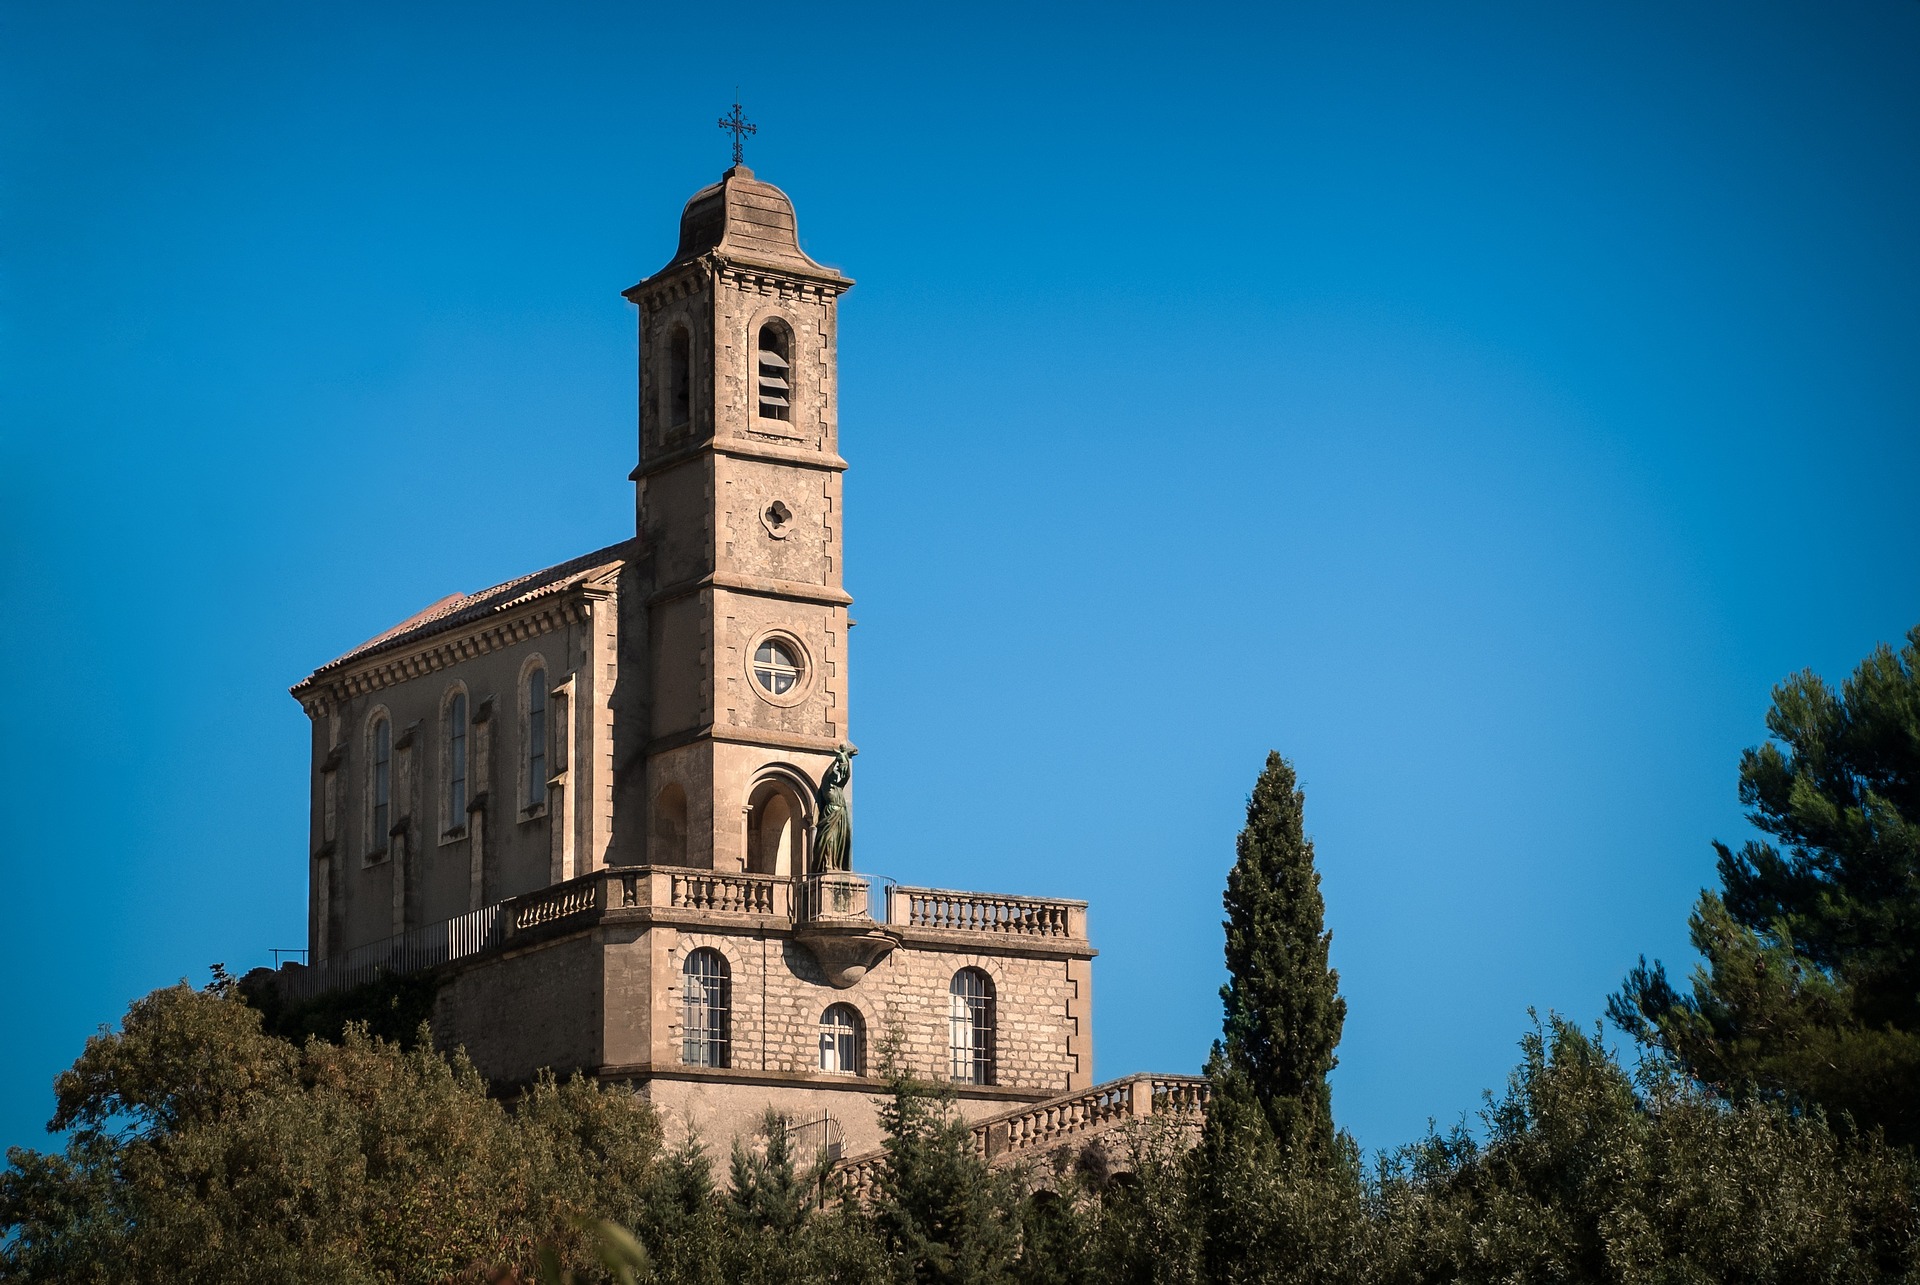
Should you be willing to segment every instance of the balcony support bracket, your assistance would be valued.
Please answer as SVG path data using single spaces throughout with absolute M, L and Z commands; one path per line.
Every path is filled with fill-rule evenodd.
M 805 923 L 796 926 L 795 939 L 819 964 L 829 984 L 837 989 L 845 989 L 854 985 L 900 944 L 900 937 L 869 920 L 841 920 Z

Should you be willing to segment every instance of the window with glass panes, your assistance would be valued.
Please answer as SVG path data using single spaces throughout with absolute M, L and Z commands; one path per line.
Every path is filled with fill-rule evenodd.
M 950 986 L 950 1077 L 955 1083 L 986 1085 L 994 1084 L 994 993 L 992 981 L 980 968 L 965 968 L 955 974 Z
M 448 704 L 447 723 L 447 814 L 446 829 L 450 831 L 463 827 L 466 821 L 468 772 L 467 765 L 468 721 L 466 693 L 455 691 Z
M 371 833 L 369 837 L 369 853 L 382 854 L 388 846 L 391 826 L 391 723 L 383 715 L 373 725 L 371 741 L 369 795 L 371 806 Z
M 691 1065 L 723 1068 L 729 1065 L 730 972 L 725 956 L 716 950 L 702 947 L 689 953 L 683 969 L 683 1061 Z
M 863 1074 L 863 1021 L 857 1009 L 847 1003 L 836 1003 L 825 1010 L 820 1023 L 820 1069 L 825 1072 L 856 1075 Z
M 802 672 L 799 659 L 792 647 L 778 639 L 766 639 L 756 649 L 754 660 L 754 677 L 766 691 L 775 695 L 784 695 L 791 691 L 799 681 Z
M 527 795 L 524 805 L 531 807 L 545 802 L 548 782 L 547 759 L 547 678 L 545 668 L 535 668 L 528 677 L 527 702 Z

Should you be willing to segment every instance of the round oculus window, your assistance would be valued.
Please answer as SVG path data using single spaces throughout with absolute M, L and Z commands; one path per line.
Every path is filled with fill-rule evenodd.
M 769 638 L 761 642 L 754 654 L 753 673 L 756 680 L 765 691 L 775 696 L 783 696 L 791 693 L 800 681 L 803 673 L 802 665 L 799 657 L 790 645 L 776 638 Z

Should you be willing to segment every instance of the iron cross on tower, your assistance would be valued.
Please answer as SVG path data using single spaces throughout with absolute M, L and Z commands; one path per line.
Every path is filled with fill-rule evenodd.
M 732 153 L 732 164 L 737 167 L 743 165 L 743 137 L 757 133 L 756 127 L 745 119 L 737 96 L 730 115 L 719 119 L 719 129 L 733 132 Z

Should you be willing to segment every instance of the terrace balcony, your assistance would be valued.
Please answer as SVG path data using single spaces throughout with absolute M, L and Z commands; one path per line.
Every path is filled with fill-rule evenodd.
M 383 973 L 419 973 L 608 924 L 661 924 L 713 931 L 731 926 L 795 937 L 818 957 L 834 986 L 848 986 L 895 946 L 904 943 L 989 950 L 996 941 L 1030 952 L 1088 955 L 1085 902 L 895 885 L 889 880 L 848 871 L 795 877 L 718 872 L 683 867 L 649 866 L 608 868 L 350 950 L 308 966 L 283 964 L 278 983 L 290 998 L 304 998 L 365 984 Z

